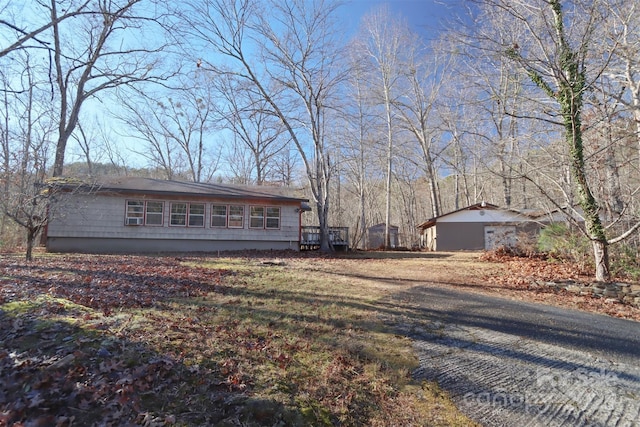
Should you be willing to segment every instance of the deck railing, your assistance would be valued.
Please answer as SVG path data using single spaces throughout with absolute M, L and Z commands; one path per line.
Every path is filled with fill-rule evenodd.
M 300 246 L 301 250 L 312 250 L 320 248 L 320 226 L 301 226 L 301 237 Z M 347 251 L 349 248 L 349 238 L 348 227 L 329 227 L 329 240 L 336 250 Z

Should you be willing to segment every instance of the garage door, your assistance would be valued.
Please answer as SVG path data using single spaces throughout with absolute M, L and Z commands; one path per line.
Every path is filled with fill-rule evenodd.
M 517 243 L 516 234 L 516 226 L 484 226 L 484 245 L 486 250 L 490 250 L 502 246 L 513 246 Z

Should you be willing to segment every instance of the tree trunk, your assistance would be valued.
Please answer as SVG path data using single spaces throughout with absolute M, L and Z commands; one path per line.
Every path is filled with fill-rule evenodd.
M 367 242 L 366 238 L 367 234 L 366 225 L 366 203 L 365 186 L 365 182 L 364 153 L 364 148 L 361 144 L 360 162 L 359 193 L 360 217 L 360 224 L 361 240 L 360 249 L 367 249 Z
M 611 274 L 609 266 L 608 245 L 607 241 L 593 240 L 592 243 L 593 248 L 596 272 L 596 280 L 600 282 L 606 282 L 610 280 Z
M 393 166 L 392 164 L 393 158 L 393 140 L 390 108 L 388 100 L 387 105 L 387 120 L 388 132 L 387 139 L 388 137 L 387 156 L 386 185 L 385 221 L 384 238 L 384 249 L 387 250 L 391 248 L 390 223 L 391 201 L 391 186 Z
M 329 206 L 328 201 L 325 200 L 324 203 L 316 203 L 317 208 L 319 225 L 320 229 L 320 252 L 333 252 L 333 247 L 330 240 L 329 226 L 328 221 L 328 216 Z
M 32 228 L 34 227 L 28 227 L 27 230 L 27 240 L 26 245 L 27 243 L 25 258 L 28 261 L 32 261 L 33 257 L 32 255 L 33 251 L 34 244 L 37 231 Z
M 52 175 L 54 177 L 59 177 L 63 175 L 63 171 L 65 155 L 68 138 L 66 135 L 61 135 L 58 140 L 56 150 L 55 158 L 53 166 Z

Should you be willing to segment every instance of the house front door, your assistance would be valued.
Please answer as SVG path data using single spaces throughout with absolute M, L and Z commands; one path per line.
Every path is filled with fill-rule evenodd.
M 513 247 L 517 243 L 516 232 L 516 227 L 511 225 L 503 225 L 499 226 L 484 226 L 484 244 L 485 250 L 491 250 L 501 246 Z

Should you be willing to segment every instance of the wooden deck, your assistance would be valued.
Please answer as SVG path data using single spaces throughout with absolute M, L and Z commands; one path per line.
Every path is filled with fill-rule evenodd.
M 301 233 L 300 250 L 316 250 L 320 248 L 320 227 L 316 226 L 301 226 Z M 336 251 L 349 251 L 349 240 L 348 227 L 329 227 L 329 235 L 330 241 Z

